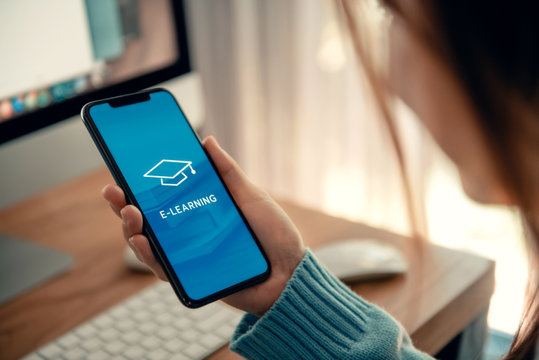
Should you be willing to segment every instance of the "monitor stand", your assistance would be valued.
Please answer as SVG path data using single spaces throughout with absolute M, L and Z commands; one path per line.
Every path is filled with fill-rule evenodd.
M 71 266 L 73 262 L 72 257 L 64 253 L 43 246 L 0 234 L 0 305 L 7 302 L 20 295 L 44 283 L 54 277 L 67 271 Z

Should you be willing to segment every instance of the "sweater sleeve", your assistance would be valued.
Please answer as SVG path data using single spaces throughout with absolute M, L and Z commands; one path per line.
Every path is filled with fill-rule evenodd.
M 321 265 L 307 248 L 305 256 L 295 271 L 279 298 L 265 315 L 260 318 L 247 313 L 238 325 L 230 343 L 230 349 L 249 359 L 432 359 L 428 355 L 414 348 L 409 337 L 399 323 L 384 311 L 359 297 Z

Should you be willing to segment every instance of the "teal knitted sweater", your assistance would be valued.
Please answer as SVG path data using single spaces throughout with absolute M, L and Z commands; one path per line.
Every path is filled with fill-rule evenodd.
M 232 350 L 249 359 L 431 359 L 428 355 L 414 348 L 409 337 L 399 323 L 384 311 L 359 297 L 321 265 L 308 249 L 305 255 L 277 301 L 265 315 L 260 318 L 250 314 L 245 315 L 237 327 L 230 344 Z

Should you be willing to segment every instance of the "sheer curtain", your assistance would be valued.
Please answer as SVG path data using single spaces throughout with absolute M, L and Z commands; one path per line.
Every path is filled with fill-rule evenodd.
M 201 73 L 205 92 L 208 117 L 204 133 L 215 135 L 255 182 L 278 197 L 283 197 L 337 214 L 406 232 L 408 227 L 395 157 L 358 65 L 340 34 L 333 3 L 329 1 L 290 0 L 195 0 L 189 2 L 194 64 Z M 403 129 L 407 134 L 410 164 L 415 167 L 424 167 L 424 135 L 410 116 L 405 116 Z

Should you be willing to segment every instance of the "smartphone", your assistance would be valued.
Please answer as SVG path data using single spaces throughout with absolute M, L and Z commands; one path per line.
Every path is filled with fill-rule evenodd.
M 261 282 L 268 278 L 271 271 L 270 264 L 258 240 L 212 162 L 176 100 L 167 90 L 153 89 L 133 94 L 91 102 L 82 107 L 81 117 L 115 180 L 124 191 L 128 202 L 139 208 L 143 216 L 143 231 L 148 238 L 154 254 L 161 264 L 174 290 L 183 304 L 189 307 L 199 307 Z

